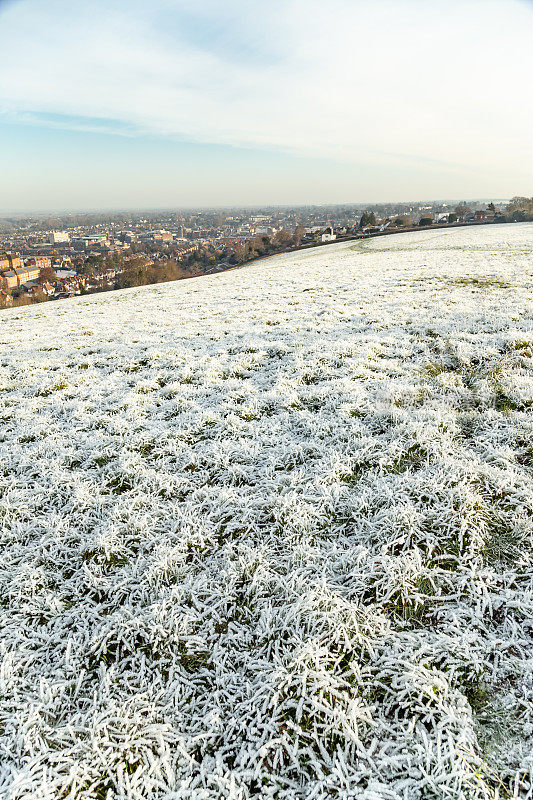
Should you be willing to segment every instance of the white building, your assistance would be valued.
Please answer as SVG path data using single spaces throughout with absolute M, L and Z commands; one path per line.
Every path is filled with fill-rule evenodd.
M 64 243 L 68 243 L 70 240 L 69 234 L 64 231 L 55 231 L 48 235 L 50 236 L 48 238 L 49 243 L 53 244 Z
M 321 235 L 321 241 L 323 242 L 327 242 L 336 240 L 336 235 L 333 230 L 333 226 L 327 226 Z
M 258 227 L 255 227 L 253 231 L 255 235 L 268 235 L 270 236 L 276 233 L 278 229 L 274 227 L 270 226 L 262 226 Z

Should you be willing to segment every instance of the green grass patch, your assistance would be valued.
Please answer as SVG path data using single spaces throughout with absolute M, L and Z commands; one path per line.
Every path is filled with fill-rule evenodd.
M 512 288 L 512 285 L 508 282 L 492 276 L 479 276 L 475 277 L 463 277 L 450 280 L 450 284 L 457 286 L 470 286 L 474 288 L 485 289 L 494 288 L 507 289 Z
M 43 397 L 47 397 L 55 392 L 60 391 L 68 387 L 68 383 L 63 379 L 61 379 L 54 384 L 50 386 L 46 387 L 37 393 L 37 396 Z

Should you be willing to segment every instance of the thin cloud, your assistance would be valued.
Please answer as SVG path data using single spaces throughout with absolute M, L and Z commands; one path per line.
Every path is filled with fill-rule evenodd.
M 86 130 L 107 127 L 108 132 L 183 137 L 191 141 L 284 151 L 296 155 L 326 157 L 353 163 L 384 159 L 392 164 L 431 163 L 484 170 L 505 161 L 505 169 L 524 169 L 525 159 L 533 154 L 530 142 L 533 114 L 527 98 L 532 70 L 530 47 L 533 17 L 530 6 L 513 0 L 451 1 L 444 8 L 414 0 L 404 2 L 333 0 L 326 5 L 318 0 L 277 0 L 266 13 L 257 13 L 257 5 L 238 0 L 222 5 L 211 0 L 199 0 L 194 9 L 182 0 L 157 0 L 149 5 L 138 2 L 96 2 L 81 8 L 61 0 L 25 0 L 5 6 L 0 16 L 4 44 L 0 78 L 0 107 L 4 113 L 31 115 L 31 121 L 57 125 Z

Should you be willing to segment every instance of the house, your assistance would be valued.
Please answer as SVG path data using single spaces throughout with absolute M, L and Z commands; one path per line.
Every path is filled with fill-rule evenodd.
M 42 285 L 42 289 L 46 295 L 51 296 L 55 293 L 56 289 L 55 288 L 52 284 L 48 282 L 44 282 Z
M 475 212 L 475 221 L 479 222 L 480 221 L 494 221 L 494 213 L 490 212 L 486 210 L 479 210 Z
M 326 227 L 322 233 L 320 237 L 321 242 L 328 242 L 336 240 L 336 235 L 333 230 L 333 228 L 330 224 L 330 226 Z

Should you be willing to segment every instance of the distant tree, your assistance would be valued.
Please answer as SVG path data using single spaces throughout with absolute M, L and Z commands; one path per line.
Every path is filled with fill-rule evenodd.
M 115 252 L 111 255 L 110 262 L 114 267 L 121 265 L 123 261 L 123 257 L 122 253 L 116 252 Z
M 125 288 L 153 284 L 185 278 L 200 274 L 205 270 L 203 263 L 203 254 L 194 253 L 186 263 L 182 264 L 172 260 L 161 260 L 152 265 L 141 259 L 137 259 L 129 263 L 127 268 L 116 276 L 115 288 Z
M 104 259 L 103 255 L 90 255 L 86 260 L 81 271 L 86 274 L 101 271 L 104 267 Z
M 448 215 L 448 221 L 449 223 L 453 223 L 457 222 L 458 217 L 456 213 L 452 212 Z
M 266 255 L 272 251 L 273 247 L 271 239 L 268 235 L 262 235 L 254 238 L 251 243 L 249 256 L 252 257 L 259 255 Z M 252 251 L 254 255 L 251 255 Z
M 472 209 L 468 206 L 465 204 L 458 204 L 460 205 L 456 206 L 454 210 L 458 217 L 462 217 L 467 215 L 467 214 L 471 213 Z
M 299 223 L 296 227 L 293 237 L 293 243 L 296 247 L 300 245 L 305 234 L 305 228 L 303 224 Z
M 493 202 L 490 202 L 487 207 L 489 212 L 494 213 L 496 213 L 496 208 Z
M 30 305 L 32 302 L 31 298 L 24 292 L 16 295 L 13 291 L 13 304 L 12 302 L 13 307 L 23 306 Z
M 422 217 L 419 222 L 419 226 L 427 226 L 432 225 L 434 221 L 433 217 L 427 216 L 426 217 Z
M 397 227 L 407 227 L 412 225 L 412 221 L 410 217 L 406 215 L 399 215 L 394 221 L 394 222 Z
M 506 210 L 507 214 L 507 218 L 513 221 L 529 221 L 533 220 L 533 198 L 521 197 L 513 197 L 509 203 Z
M 364 211 L 361 217 L 360 223 L 360 227 L 363 228 L 369 226 L 376 226 L 376 219 L 375 215 L 373 211 Z
M 48 296 L 41 287 L 36 287 L 35 291 L 32 294 L 31 298 L 33 302 L 45 302 L 49 300 Z
M 232 258 L 232 262 L 237 264 L 244 263 L 247 259 L 249 248 L 247 243 L 242 242 L 237 245 Z
M 51 282 L 55 280 L 57 276 L 55 270 L 51 267 L 45 267 L 40 270 L 38 280 L 40 284 L 47 282 Z
M 286 247 L 290 244 L 292 240 L 292 236 L 288 231 L 284 230 L 280 230 L 275 234 L 274 239 L 274 243 L 278 248 L 282 248 Z

